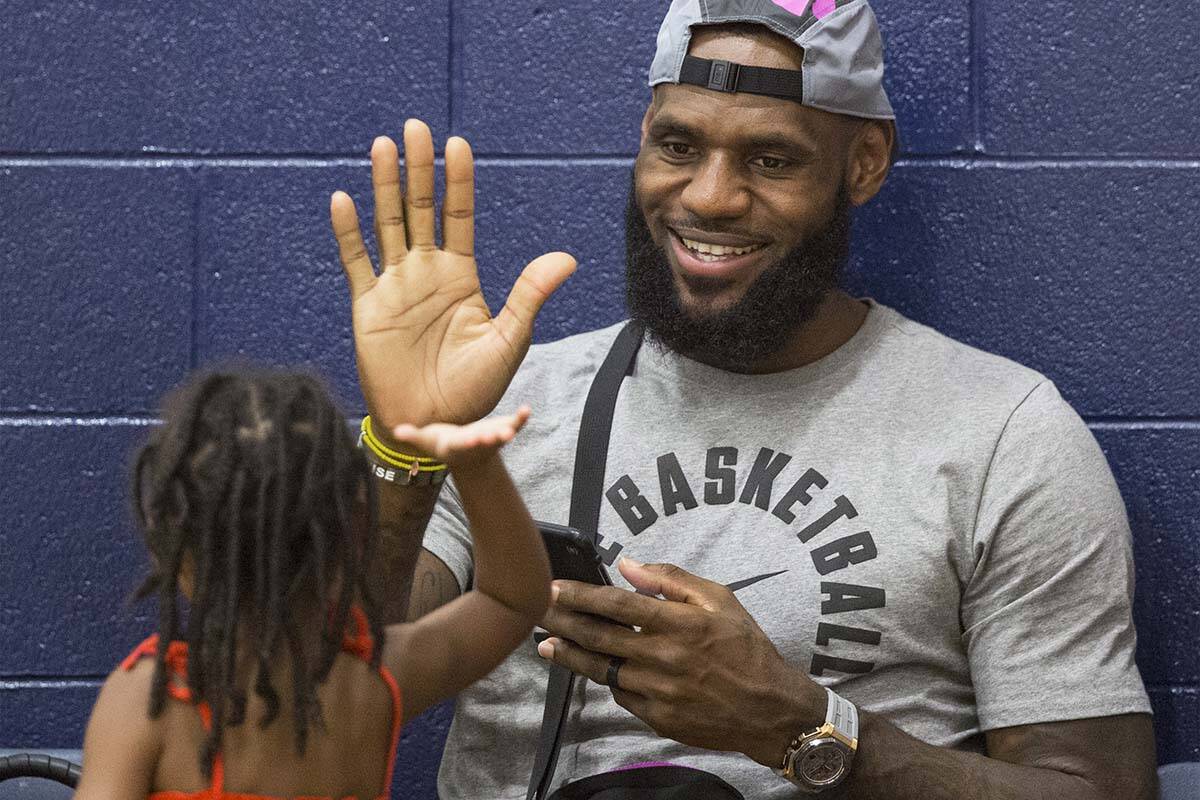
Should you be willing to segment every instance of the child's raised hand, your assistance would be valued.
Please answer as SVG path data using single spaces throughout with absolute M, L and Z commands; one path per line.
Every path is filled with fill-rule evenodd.
M 391 431 L 396 442 L 418 450 L 421 454 L 447 463 L 452 470 L 467 468 L 480 464 L 514 438 L 517 433 L 525 424 L 531 414 L 529 406 L 522 406 L 515 414 L 488 418 L 463 426 L 444 423 L 435 423 L 419 427 L 407 424 L 398 426 Z

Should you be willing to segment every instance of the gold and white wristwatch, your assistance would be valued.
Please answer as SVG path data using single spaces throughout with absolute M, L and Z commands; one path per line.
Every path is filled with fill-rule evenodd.
M 776 770 L 777 774 L 787 779 L 807 793 L 816 794 L 839 785 L 848 776 L 858 745 L 858 713 L 855 705 L 826 688 L 828 695 L 826 721 L 821 727 L 797 737 L 789 746 L 784 756 L 782 768 Z

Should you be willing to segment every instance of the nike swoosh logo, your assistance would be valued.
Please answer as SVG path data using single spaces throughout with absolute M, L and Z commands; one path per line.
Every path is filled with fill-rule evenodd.
M 788 570 L 778 571 L 779 572 L 768 573 L 725 585 L 730 591 L 735 592 L 757 583 L 779 575 L 785 574 Z

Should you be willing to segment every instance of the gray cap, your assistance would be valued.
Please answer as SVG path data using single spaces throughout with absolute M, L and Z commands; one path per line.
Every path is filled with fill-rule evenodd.
M 673 0 L 658 34 L 657 50 L 649 72 L 649 86 L 667 82 L 694 84 L 721 91 L 742 91 L 797 100 L 806 106 L 840 114 L 873 119 L 896 119 L 882 82 L 884 71 L 882 40 L 875 15 L 867 0 Z M 687 55 L 693 26 L 743 22 L 760 24 L 793 42 L 804 51 L 803 72 L 767 69 L 693 58 Z

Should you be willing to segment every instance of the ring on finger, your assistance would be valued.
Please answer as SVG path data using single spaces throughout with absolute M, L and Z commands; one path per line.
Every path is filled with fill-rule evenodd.
M 609 661 L 606 676 L 606 685 L 611 689 L 616 690 L 620 689 L 619 682 L 619 673 L 621 666 L 626 662 L 624 658 L 613 656 Z

